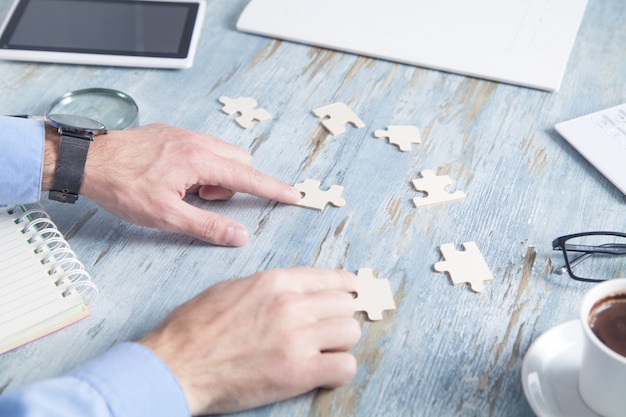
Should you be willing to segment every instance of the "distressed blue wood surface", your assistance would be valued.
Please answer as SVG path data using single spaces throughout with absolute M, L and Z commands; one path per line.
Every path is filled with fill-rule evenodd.
M 193 203 L 243 221 L 252 234 L 248 245 L 238 249 L 214 247 L 184 236 L 147 229 L 124 223 L 83 197 L 74 208 L 44 200 L 45 206 L 92 274 L 102 293 L 89 319 L 0 357 L 0 389 L 11 389 L 39 379 L 57 375 L 119 342 L 139 337 L 175 307 L 212 284 L 267 268 L 303 265 L 356 269 L 367 266 L 390 281 L 398 309 L 374 324 L 362 319 L 363 338 L 354 351 L 360 363 L 356 379 L 341 389 L 316 392 L 240 415 L 251 416 L 532 416 L 519 381 L 523 356 L 533 340 L 551 327 L 577 317 L 578 304 L 588 286 L 551 273 L 562 261 L 549 244 L 558 235 L 588 230 L 626 230 L 626 198 L 554 131 L 554 123 L 626 102 L 626 4 L 620 0 L 590 0 L 560 93 L 548 93 L 239 33 L 233 28 L 246 0 L 210 1 L 194 67 L 188 70 L 174 71 L 0 62 L 0 114 L 42 113 L 47 103 L 67 91 L 90 87 L 109 87 L 127 92 L 139 102 L 141 122 L 161 121 L 208 133 L 252 151 L 257 168 L 293 184 L 308 178 L 345 186 L 346 206 L 318 212 L 238 194 L 231 202 L 211 203 L 189 198 Z M 447 275 L 433 272 L 442 243 L 476 241 L 496 279 L 477 295 L 467 285 L 453 287 Z M 423 168 L 452 176 L 454 187 L 467 193 L 465 201 L 415 209 L 411 182 Z M 274 118 L 246 132 L 220 111 L 219 96 L 253 96 Z M 310 110 L 337 101 L 346 102 L 366 122 L 366 129 L 349 128 L 344 136 L 330 137 Z M 393 124 L 414 124 L 422 130 L 423 144 L 404 154 L 372 133 Z M 0 5 L 1 18 L 8 12 L 8 1 Z

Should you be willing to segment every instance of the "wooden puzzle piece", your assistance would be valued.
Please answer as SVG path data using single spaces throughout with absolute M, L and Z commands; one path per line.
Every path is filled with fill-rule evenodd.
M 396 145 L 404 152 L 408 152 L 412 149 L 411 144 L 420 144 L 422 143 L 419 129 L 415 126 L 406 125 L 397 125 L 393 126 L 389 126 L 387 130 L 376 130 L 374 134 L 376 138 L 388 138 L 389 143 Z
M 262 108 L 257 108 L 257 102 L 252 98 L 246 97 L 232 98 L 224 96 L 219 98 L 219 102 L 224 105 L 221 110 L 228 115 L 239 113 L 241 114 L 235 120 L 240 126 L 246 129 L 250 129 L 254 127 L 253 121 L 263 121 L 271 119 L 271 114 Z
M 458 251 L 452 243 L 443 244 L 440 248 L 441 253 L 445 261 L 437 262 L 434 266 L 435 271 L 448 273 L 454 285 L 465 283 L 469 283 L 473 292 L 481 292 L 484 288 L 484 281 L 490 281 L 494 279 L 492 274 L 475 242 L 463 242 L 464 251 Z
M 355 311 L 365 311 L 370 321 L 377 321 L 383 319 L 382 310 L 395 310 L 396 308 L 389 282 L 387 279 L 376 279 L 373 275 L 371 268 L 359 268 L 357 275 L 359 281 L 357 293 L 355 300 Z
M 313 110 L 313 113 L 322 120 L 321 122 L 327 130 L 331 132 L 335 136 L 344 133 L 346 130 L 346 125 L 349 123 L 358 128 L 363 128 L 365 125 L 363 121 L 344 103 L 339 102 L 319 108 Z
M 345 201 L 341 196 L 344 187 L 335 184 L 325 191 L 320 190 L 321 183 L 316 180 L 308 179 L 303 182 L 293 186 L 298 190 L 305 195 L 295 204 L 303 207 L 314 208 L 319 210 L 323 210 L 327 204 L 331 204 L 337 207 L 341 207 L 345 205 Z
M 438 176 L 431 170 L 425 170 L 421 172 L 422 178 L 413 180 L 413 184 L 417 191 L 425 192 L 428 196 L 424 197 L 417 197 L 412 200 L 417 208 L 424 206 L 463 199 L 465 198 L 465 194 L 461 191 L 456 191 L 453 193 L 448 193 L 445 189 L 453 183 L 448 175 Z

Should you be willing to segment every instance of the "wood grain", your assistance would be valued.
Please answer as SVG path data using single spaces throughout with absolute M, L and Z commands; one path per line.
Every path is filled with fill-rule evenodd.
M 371 324 L 359 313 L 364 336 L 354 351 L 360 363 L 356 378 L 343 388 L 313 392 L 292 400 L 239 414 L 245 416 L 528 416 L 533 414 L 522 392 L 520 376 L 523 357 L 531 342 L 551 327 L 576 317 L 582 294 L 590 287 L 551 273 L 562 262 L 549 243 L 559 235 L 591 229 L 625 230 L 626 198 L 554 131 L 553 124 L 626 101 L 626 5 L 620 0 L 590 1 L 559 93 L 549 93 L 239 33 L 233 26 L 246 0 L 210 1 L 196 59 L 192 69 L 175 71 L 0 62 L 0 114 L 42 114 L 46 104 L 67 91 L 90 87 L 109 87 L 127 92 L 139 102 L 141 122 L 161 121 L 212 134 L 253 152 L 256 167 L 291 184 L 310 178 L 344 186 L 345 206 L 320 212 L 237 194 L 231 202 L 209 203 L 189 196 L 190 203 L 236 218 L 250 229 L 250 244 L 238 249 L 213 247 L 184 236 L 147 229 L 124 223 L 83 197 L 74 208 L 44 200 L 45 206 L 92 274 L 102 293 L 89 319 L 0 357 L 0 389 L 7 390 L 64 372 L 118 342 L 139 337 L 175 307 L 212 284 L 268 268 L 304 265 L 357 269 L 366 266 L 390 281 L 398 309 Z M 475 240 L 496 278 L 478 295 L 465 286 L 453 287 L 446 274 L 435 273 L 432 265 L 440 260 L 439 245 L 450 242 L 456 245 Z M 455 187 L 468 194 L 464 201 L 416 209 L 411 202 L 417 193 L 410 183 L 426 168 L 452 177 Z M 251 96 L 274 116 L 246 132 L 220 111 L 218 96 Z M 330 137 L 311 110 L 338 101 L 346 102 L 367 125 L 361 130 L 349 126 L 345 135 Z M 405 123 L 420 127 L 423 143 L 406 154 L 372 134 L 375 130 Z M 0 3 L 0 17 L 6 16 L 9 4 Z

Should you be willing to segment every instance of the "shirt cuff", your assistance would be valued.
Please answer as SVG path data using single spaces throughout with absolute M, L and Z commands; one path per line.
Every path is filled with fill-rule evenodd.
M 39 201 L 41 194 L 41 188 L 44 152 L 45 130 L 44 122 L 39 120 L 0 116 L 0 158 L 0 204 L 8 205 L 33 203 Z
M 117 345 L 94 359 L 71 371 L 67 375 L 80 379 L 92 386 L 104 398 L 114 417 L 134 417 L 138 416 L 165 417 L 188 417 L 190 414 L 183 390 L 173 374 L 164 362 L 152 351 L 139 343 L 128 342 Z

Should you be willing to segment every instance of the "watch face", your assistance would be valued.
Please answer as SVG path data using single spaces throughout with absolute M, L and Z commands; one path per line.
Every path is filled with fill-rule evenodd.
M 48 121 L 53 127 L 62 129 L 69 132 L 74 132 L 78 133 L 91 132 L 98 134 L 105 132 L 105 126 L 101 123 L 95 120 L 83 116 L 67 114 L 52 114 L 48 116 Z

